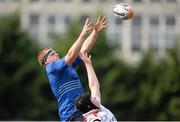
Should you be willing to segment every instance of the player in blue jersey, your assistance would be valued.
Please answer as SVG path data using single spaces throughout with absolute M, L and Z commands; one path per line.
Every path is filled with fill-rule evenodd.
M 75 67 L 80 61 L 81 54 L 84 52 L 89 52 L 95 43 L 100 31 L 107 27 L 107 20 L 106 16 L 102 17 L 99 16 L 97 21 L 94 25 L 87 17 L 87 19 L 81 32 L 78 38 L 71 47 L 68 52 L 64 57 L 60 58 L 60 57 L 53 49 L 49 48 L 45 48 L 40 52 L 38 56 L 38 60 L 39 64 L 47 68 L 46 69 L 46 70 L 50 84 L 52 90 L 58 102 L 59 112 L 59 114 L 61 121 L 83 121 L 83 117 L 81 112 L 76 109 L 75 105 L 75 101 L 78 96 L 84 92 L 84 91 L 77 73 L 76 72 Z M 93 29 L 89 36 L 87 36 L 92 27 Z

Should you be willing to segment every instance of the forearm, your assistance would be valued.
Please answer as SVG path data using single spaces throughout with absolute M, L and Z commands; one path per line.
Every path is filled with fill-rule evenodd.
M 98 79 L 94 70 L 92 64 L 87 63 L 85 64 L 86 68 L 88 77 L 89 85 L 89 86 L 91 93 L 92 94 L 99 97 L 100 99 L 100 88 L 98 87 L 100 87 Z
M 99 32 L 98 32 L 94 29 L 87 39 L 85 41 L 83 45 L 82 44 L 81 52 L 89 52 L 91 50 L 95 43 L 99 34 Z
M 67 65 L 70 65 L 78 55 L 80 51 L 86 37 L 86 35 L 84 35 L 81 33 L 79 37 L 71 47 L 68 52 L 66 56 L 65 57 L 65 61 Z

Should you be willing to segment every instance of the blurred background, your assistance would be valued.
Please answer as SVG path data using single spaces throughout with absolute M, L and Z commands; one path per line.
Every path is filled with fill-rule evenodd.
M 58 108 L 56 100 L 51 91 L 45 69 L 38 65 L 37 58 L 39 51 L 45 47 L 52 47 L 59 53 L 61 57 L 65 55 L 69 48 L 78 37 L 85 19 L 88 17 L 95 22 L 99 14 L 108 16 L 109 26 L 100 35 L 91 53 L 93 64 L 101 85 L 102 104 L 111 110 L 118 120 L 180 120 L 180 0 L 88 0 L 0 0 L 0 93 L 0 120 L 21 120 L 25 121 L 34 120 L 42 120 L 59 121 Z M 116 3 L 124 2 L 133 7 L 135 15 L 131 20 L 123 21 L 114 17 L 112 9 Z M 84 87 L 88 92 L 87 75 L 83 72 L 86 70 L 82 62 L 77 70 Z

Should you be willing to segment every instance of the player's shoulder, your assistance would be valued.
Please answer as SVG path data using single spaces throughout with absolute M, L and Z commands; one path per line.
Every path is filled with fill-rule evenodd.
M 53 62 L 46 65 L 46 70 L 48 73 L 52 72 L 56 72 L 54 71 L 67 67 L 66 63 L 65 62 L 64 57 L 62 58 L 57 60 Z

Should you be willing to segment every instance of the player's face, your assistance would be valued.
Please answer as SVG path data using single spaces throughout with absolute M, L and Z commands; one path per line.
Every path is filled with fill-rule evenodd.
M 59 59 L 60 58 L 58 54 L 53 50 L 49 55 L 47 59 L 47 62 L 55 61 Z
M 60 58 L 58 54 L 52 49 L 50 47 L 50 49 L 46 51 L 46 54 L 43 59 L 42 62 L 43 65 L 48 63 L 50 63 L 59 59 Z M 44 64 L 43 63 L 44 61 Z

